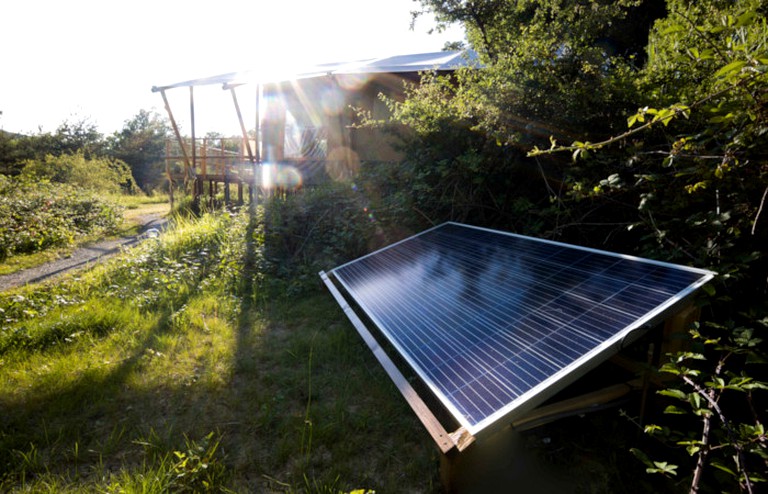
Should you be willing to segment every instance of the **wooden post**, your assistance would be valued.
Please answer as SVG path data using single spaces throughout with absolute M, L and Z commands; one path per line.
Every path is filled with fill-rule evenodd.
M 161 95 L 163 99 L 165 108 L 170 120 L 174 133 L 176 137 L 182 153 L 184 160 L 185 168 L 185 172 L 191 166 L 189 157 L 184 142 L 170 106 L 166 95 L 165 90 L 160 90 Z
M 693 304 L 689 304 L 667 320 L 664 325 L 660 356 L 662 360 L 667 353 L 674 353 L 686 350 L 688 343 L 688 332 L 692 325 L 700 318 L 700 309 Z
M 173 212 L 174 204 L 174 184 L 171 170 L 170 165 L 170 141 L 166 140 L 165 145 L 166 152 L 165 155 L 165 161 L 166 173 L 169 185 L 169 190 L 170 208 Z
M 447 494 L 489 494 L 532 493 L 562 494 L 573 492 L 573 485 L 565 479 L 553 472 L 550 467 L 539 460 L 526 443 L 526 438 L 509 426 L 492 435 L 474 443 L 462 452 L 453 450 L 441 455 L 440 472 L 442 486 Z

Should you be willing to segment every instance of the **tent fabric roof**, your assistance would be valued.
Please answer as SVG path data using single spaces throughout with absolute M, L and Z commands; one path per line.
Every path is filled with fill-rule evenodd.
M 333 75 L 387 73 L 412 73 L 432 70 L 439 71 L 449 71 L 464 67 L 475 67 L 480 66 L 477 53 L 471 50 L 461 50 L 405 55 L 368 59 L 351 62 L 330 63 L 301 67 L 289 72 L 275 73 L 267 73 L 257 70 L 252 70 L 240 72 L 233 72 L 153 87 L 151 91 L 156 92 L 173 88 L 221 84 L 226 88 L 249 83 L 268 83 Z

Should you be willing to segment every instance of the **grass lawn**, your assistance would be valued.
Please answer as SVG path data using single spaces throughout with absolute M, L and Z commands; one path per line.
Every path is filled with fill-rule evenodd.
M 123 493 L 212 492 L 341 493 L 360 489 L 386 493 L 438 493 L 440 456 L 434 443 L 318 278 L 310 275 L 301 285 L 270 275 L 262 213 L 251 215 L 245 210 L 204 215 L 197 219 L 176 218 L 173 228 L 92 269 L 51 282 L 0 293 L 0 492 L 96 492 Z M 560 421 L 522 435 L 518 453 L 544 462 L 548 472 L 565 477 L 574 492 L 645 492 L 655 487 L 647 482 L 640 463 L 631 458 L 627 436 L 637 437 L 616 409 Z
M 261 289 L 263 282 L 237 288 L 246 274 L 232 261 L 242 254 L 245 219 L 224 215 L 181 224 L 159 241 L 152 240 L 94 270 L 62 281 L 0 294 L 0 309 L 4 318 L 0 342 L 0 407 L 4 411 L 0 438 L 0 487 L 4 490 L 43 492 L 148 492 L 216 490 L 224 487 L 235 492 L 334 492 L 363 488 L 387 492 L 433 492 L 437 479 L 437 449 L 329 295 L 318 285 L 291 299 L 276 289 Z

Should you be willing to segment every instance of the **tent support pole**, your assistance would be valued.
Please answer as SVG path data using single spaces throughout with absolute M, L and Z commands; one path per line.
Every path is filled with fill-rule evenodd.
M 180 132 L 169 103 L 165 90 L 163 88 L 160 92 L 163 99 L 165 108 L 168 115 L 175 135 L 180 147 L 184 160 L 185 170 L 190 169 L 190 161 L 185 144 Z M 186 182 L 187 173 L 185 173 L 185 180 Z

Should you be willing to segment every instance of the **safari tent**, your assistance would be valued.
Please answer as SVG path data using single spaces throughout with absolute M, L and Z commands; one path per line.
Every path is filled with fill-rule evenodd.
M 471 51 L 448 51 L 442 52 L 375 58 L 353 62 L 322 64 L 298 70 L 291 74 L 266 75 L 258 70 L 230 73 L 153 87 L 153 91 L 161 94 L 175 133 L 176 143 L 168 146 L 166 157 L 169 178 L 181 178 L 192 183 L 196 197 L 202 195 L 207 184 L 212 195 L 220 184 L 237 183 L 241 201 L 244 184 L 252 191 L 254 187 L 288 189 L 323 180 L 348 178 L 363 162 L 392 161 L 399 157 L 389 137 L 376 130 L 354 126 L 358 112 L 364 112 L 376 119 L 387 117 L 389 111 L 380 94 L 399 101 L 404 98 L 406 83 L 418 83 L 423 72 L 430 71 L 443 74 L 477 64 L 476 54 Z M 232 118 L 238 118 L 241 134 L 236 143 L 219 141 L 211 143 L 196 136 L 195 107 L 195 87 L 221 84 L 222 90 L 231 92 L 233 105 Z M 183 136 L 167 95 L 169 91 L 180 91 L 184 87 L 189 91 L 189 128 Z M 256 91 L 256 122 L 248 130 L 238 98 L 238 91 Z M 179 171 L 174 172 L 173 163 L 180 163 Z

